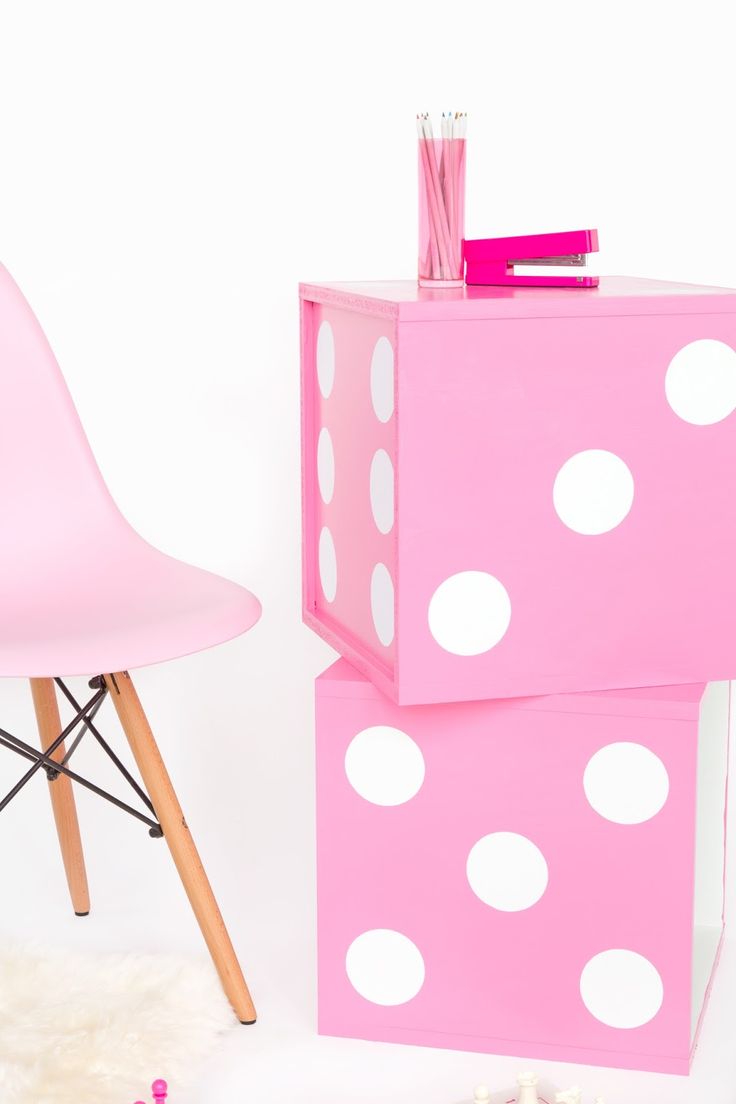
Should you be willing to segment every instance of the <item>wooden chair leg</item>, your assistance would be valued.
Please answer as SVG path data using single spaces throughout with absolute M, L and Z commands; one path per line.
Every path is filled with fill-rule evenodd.
M 84 916 L 91 910 L 86 872 L 76 807 L 71 780 L 60 773 L 49 786 L 54 817 L 69 890 L 74 910 L 77 915 Z M 59 735 L 62 729 L 54 681 L 50 678 L 30 678 L 30 685 L 42 749 L 46 751 L 49 746 Z M 51 756 L 57 761 L 64 760 L 65 746 L 63 742 Z
M 225 925 L 150 727 L 129 674 L 122 672 L 104 676 L 106 683 L 176 866 L 227 996 L 242 1023 L 255 1023 L 256 1011 Z

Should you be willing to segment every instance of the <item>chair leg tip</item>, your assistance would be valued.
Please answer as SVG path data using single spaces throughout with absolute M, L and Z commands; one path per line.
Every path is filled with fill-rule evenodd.
M 85 917 L 89 915 L 90 914 L 90 910 L 88 910 L 83 912 L 75 911 L 75 915 L 78 917 Z
M 238 1021 L 243 1025 L 248 1026 L 254 1025 L 257 1022 L 255 1018 L 254 1019 L 246 1020 L 242 1020 Z

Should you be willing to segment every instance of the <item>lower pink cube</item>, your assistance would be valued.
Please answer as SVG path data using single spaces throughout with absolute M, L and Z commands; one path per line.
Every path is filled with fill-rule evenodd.
M 325 1034 L 677 1073 L 688 1073 L 723 934 L 724 816 L 726 795 L 730 690 L 727 682 L 648 689 L 408 707 L 396 706 L 344 660 L 339 660 L 317 680 L 319 1030 Z

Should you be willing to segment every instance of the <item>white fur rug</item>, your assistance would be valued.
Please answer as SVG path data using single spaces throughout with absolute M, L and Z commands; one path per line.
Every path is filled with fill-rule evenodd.
M 150 1100 L 150 1083 L 159 1076 L 169 1082 L 172 1104 L 176 1104 L 177 1091 L 191 1082 L 203 1060 L 216 1048 L 218 1037 L 237 1024 L 209 961 L 139 954 L 101 955 L 11 947 L 0 950 L 0 1103 L 5 1104 L 131 1104 L 138 1100 Z

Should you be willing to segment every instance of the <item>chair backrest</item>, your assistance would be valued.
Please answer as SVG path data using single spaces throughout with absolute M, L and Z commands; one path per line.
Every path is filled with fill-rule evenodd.
M 9 541 L 15 548 L 35 548 L 42 542 L 53 541 L 59 549 L 88 538 L 101 527 L 109 528 L 122 521 L 102 478 L 55 357 L 34 314 L 7 270 L 0 264 L 0 533 L 0 548 Z

